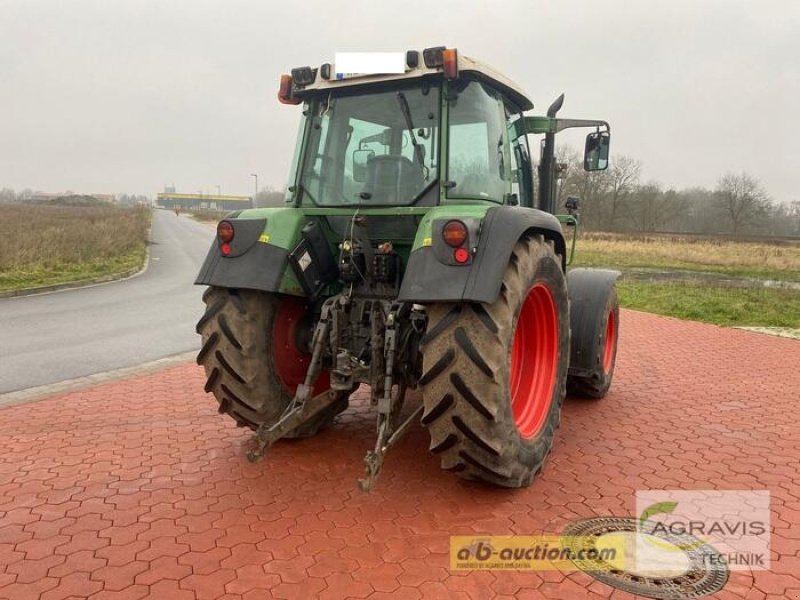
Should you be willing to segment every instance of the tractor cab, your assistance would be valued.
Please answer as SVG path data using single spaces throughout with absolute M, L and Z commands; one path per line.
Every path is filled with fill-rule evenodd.
M 303 67 L 292 70 L 292 74 L 282 76 L 278 100 L 288 104 L 303 104 L 303 114 L 287 200 L 289 205 L 317 207 L 429 207 L 447 203 L 484 202 L 541 208 L 553 212 L 549 199 L 553 177 L 552 139 L 541 146 L 540 176 L 546 187 L 536 204 L 527 133 L 553 134 L 565 126 L 593 126 L 598 130 L 587 138 L 585 165 L 588 171 L 605 168 L 608 154 L 608 125 L 602 121 L 566 121 L 554 119 L 555 113 L 546 117 L 526 117 L 524 113 L 534 106 L 518 85 L 480 62 L 458 54 L 457 49 L 435 48 L 405 53 L 404 71 L 392 74 L 335 75 L 332 66 L 326 63 L 319 68 Z

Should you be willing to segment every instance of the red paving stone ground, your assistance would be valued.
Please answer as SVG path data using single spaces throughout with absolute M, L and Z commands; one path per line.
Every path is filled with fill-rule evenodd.
M 554 451 L 542 475 L 530 488 L 511 492 L 464 482 L 439 470 L 438 460 L 427 452 L 427 432 L 416 427 L 390 455 L 377 489 L 367 496 L 356 489 L 363 454 L 373 442 L 373 418 L 358 401 L 335 427 L 310 440 L 278 444 L 260 465 L 247 464 L 241 448 L 249 434 L 216 413 L 214 399 L 203 394 L 201 370 L 192 364 L 0 410 L 0 598 L 167 598 L 422 598 L 632 598 L 579 573 L 449 572 L 448 543 L 450 534 L 531 534 L 559 531 L 568 520 L 582 517 L 632 514 L 636 489 L 770 489 L 772 496 L 772 571 L 734 574 L 717 599 L 800 598 L 800 432 L 797 414 L 800 385 L 800 342 L 624 311 L 616 380 L 612 393 L 602 402 L 567 400 Z

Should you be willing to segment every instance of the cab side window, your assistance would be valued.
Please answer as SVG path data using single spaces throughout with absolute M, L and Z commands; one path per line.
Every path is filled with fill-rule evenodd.
M 512 177 L 512 197 L 516 197 L 516 203 L 521 206 L 529 207 L 533 207 L 533 182 L 529 151 L 526 135 L 522 134 L 517 137 L 515 125 L 516 121 L 512 121 L 509 127 L 509 136 L 512 141 L 511 145 L 512 149 L 513 162 Z
M 470 81 L 451 103 L 450 112 L 448 167 L 447 171 L 448 185 L 448 197 L 486 199 L 502 202 L 510 189 L 506 180 L 506 173 L 509 162 L 505 114 L 501 101 L 494 91 L 476 81 Z

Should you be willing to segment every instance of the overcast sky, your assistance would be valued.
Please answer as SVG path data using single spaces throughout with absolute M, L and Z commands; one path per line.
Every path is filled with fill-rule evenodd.
M 280 74 L 295 66 L 332 62 L 335 51 L 398 51 L 444 44 L 489 63 L 519 83 L 542 113 L 559 92 L 567 92 L 561 116 L 608 119 L 612 126 L 612 154 L 626 154 L 642 161 L 644 180 L 655 179 L 671 187 L 712 186 L 724 171 L 746 171 L 757 177 L 776 200 L 800 199 L 797 174 L 800 161 L 800 3 L 795 0 L 543 1 L 491 2 L 432 0 L 321 2 L 216 1 L 0 0 L 0 186 L 49 191 L 155 193 L 170 183 L 187 192 L 250 194 L 254 185 L 249 173 L 259 173 L 259 184 L 284 187 L 299 117 L 299 107 L 283 106 L 275 98 Z

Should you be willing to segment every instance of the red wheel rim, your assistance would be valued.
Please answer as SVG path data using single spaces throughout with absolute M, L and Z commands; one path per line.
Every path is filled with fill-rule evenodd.
M 552 403 L 556 382 L 559 353 L 559 339 L 558 316 L 554 299 L 551 290 L 542 283 L 537 283 L 529 292 L 520 311 L 514 335 L 510 365 L 510 393 L 512 409 L 517 429 L 523 438 L 531 438 L 538 434 L 543 427 Z
M 616 337 L 617 331 L 615 321 L 616 318 L 613 310 L 608 313 L 607 324 L 605 335 L 605 339 L 603 359 L 603 368 L 605 375 L 610 372 L 614 359 L 616 344 Z
M 307 311 L 307 305 L 302 299 L 293 297 L 285 297 L 280 300 L 273 328 L 272 339 L 273 362 L 282 385 L 287 393 L 293 397 L 298 385 L 304 382 L 310 361 L 312 355 L 299 349 L 296 342 L 298 329 Z M 329 372 L 323 371 L 320 375 L 315 386 L 314 394 L 318 394 L 330 387 Z

